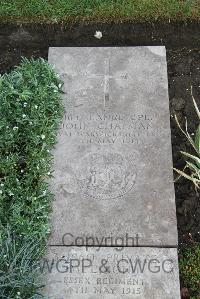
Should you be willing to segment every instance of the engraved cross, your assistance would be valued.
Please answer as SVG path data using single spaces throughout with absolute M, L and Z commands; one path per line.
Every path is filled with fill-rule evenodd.
M 109 83 L 110 79 L 127 79 L 128 75 L 127 73 L 123 75 L 119 76 L 114 76 L 110 75 L 110 57 L 106 59 L 105 71 L 104 74 L 93 74 L 89 76 L 89 78 L 93 78 L 100 77 L 104 76 L 104 108 L 106 103 L 108 101 L 109 101 L 110 88 L 110 84 Z

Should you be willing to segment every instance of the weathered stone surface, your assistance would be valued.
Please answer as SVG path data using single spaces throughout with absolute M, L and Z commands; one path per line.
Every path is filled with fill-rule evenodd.
M 86 250 L 84 247 L 61 247 L 53 247 L 49 248 L 48 258 L 46 262 L 52 265 L 51 270 L 47 276 L 47 286 L 44 291 L 46 298 L 51 299 L 122 299 L 180 299 L 180 295 L 178 271 L 177 249 L 141 248 L 125 248 L 121 251 L 118 251 L 114 248 L 100 248 L 100 250 L 91 247 Z
M 143 299 L 180 299 L 177 253 L 176 248 L 155 248 L 134 246 L 161 246 L 175 247 L 177 243 L 177 233 L 172 170 L 166 59 L 164 47 L 138 47 L 136 48 L 50 48 L 49 59 L 64 80 L 64 97 L 65 113 L 58 137 L 58 142 L 54 151 L 54 177 L 51 181 L 51 188 L 55 195 L 53 207 L 52 230 L 50 244 L 55 245 L 49 247 L 46 264 L 53 268 L 47 275 L 47 285 L 43 293 L 50 299 L 101 299 L 121 298 L 130 299 L 134 298 Z M 72 245 L 87 245 L 78 248 Z
M 86 237 L 94 237 L 87 244 L 94 245 L 114 246 L 119 244 L 116 238 L 139 237 L 138 244 L 144 246 L 150 246 L 165 245 L 173 247 L 177 245 L 177 232 L 172 170 L 172 166 L 167 73 L 165 47 L 124 47 L 120 48 L 49 48 L 49 62 L 53 64 L 64 81 L 64 96 L 65 114 L 61 128 L 58 135 L 58 142 L 54 151 L 54 177 L 50 183 L 56 199 L 53 206 L 52 232 L 50 240 L 50 244 L 81 245 L 86 242 Z M 123 246 L 138 245 L 129 240 L 127 245 L 124 241 Z M 61 238 L 65 235 L 64 242 Z

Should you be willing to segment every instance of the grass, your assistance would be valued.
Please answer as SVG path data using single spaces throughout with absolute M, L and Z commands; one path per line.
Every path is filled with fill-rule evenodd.
M 33 263 L 39 259 L 44 253 L 47 238 L 49 231 L 49 220 L 51 209 L 51 201 L 53 196 L 48 190 L 47 180 L 51 175 L 51 166 L 52 156 L 50 151 L 55 143 L 56 133 L 62 113 L 61 96 L 61 89 L 62 83 L 58 76 L 49 64 L 45 61 L 41 59 L 35 60 L 30 60 L 24 59 L 21 64 L 10 73 L 3 75 L 0 79 L 0 91 L 1 95 L 0 116 L 0 230 L 0 298 L 19 298 L 24 299 L 31 298 L 36 292 L 39 287 L 39 282 L 36 281 L 37 276 L 34 271 L 30 271 L 30 262 Z
M 36 299 L 36 294 L 38 299 L 43 297 L 40 294 L 40 290 L 42 286 L 42 280 L 43 282 L 42 273 L 39 267 L 38 259 L 41 255 L 41 243 L 39 243 L 39 240 L 30 235 L 25 236 L 22 243 L 18 238 L 13 237 L 10 233 L 10 229 L 4 230 L 4 235 L 1 241 L 0 262 L 0 298 L 3 299 L 23 299 L 32 299 L 32 298 Z
M 1 21 L 17 21 L 21 23 L 31 22 L 50 23 L 63 22 L 70 21 L 74 22 L 78 21 L 93 22 L 106 22 L 113 21 L 118 22 L 127 20 L 132 21 L 154 21 L 160 19 L 164 19 L 169 21 L 169 19 L 176 20 L 199 19 L 200 15 L 200 0 L 25 0 L 0 0 L 0 17 Z
M 200 244 L 198 244 L 193 247 L 184 250 L 184 252 L 180 255 L 179 264 L 180 271 L 182 280 L 183 280 L 184 284 L 184 286 L 188 287 L 197 297 L 191 297 L 194 298 L 199 298 L 200 294 Z

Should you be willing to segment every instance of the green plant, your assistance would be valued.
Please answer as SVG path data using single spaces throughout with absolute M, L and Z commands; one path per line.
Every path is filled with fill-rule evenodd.
M 3 75 L 0 79 L 0 92 L 1 96 L 0 115 L 0 234 L 0 242 L 2 250 L 5 254 L 1 256 L 2 260 L 0 264 L 1 277 L 0 294 L 1 298 L 18 298 L 27 299 L 34 295 L 38 283 L 33 282 L 24 287 L 29 276 L 32 277 L 33 273 L 28 273 L 28 265 L 25 260 L 27 256 L 32 262 L 41 257 L 44 252 L 46 240 L 49 232 L 49 220 L 51 209 L 51 203 L 53 196 L 49 190 L 47 181 L 51 174 L 51 165 L 52 157 L 51 150 L 55 143 L 56 137 L 56 133 L 63 111 L 61 100 L 61 93 L 62 83 L 58 76 L 52 67 L 44 59 L 32 60 L 23 59 L 21 64 L 17 67 L 9 74 Z M 12 274 L 6 266 L 6 263 L 12 264 Z
M 178 125 L 183 134 L 184 134 L 189 142 L 192 146 L 194 150 L 195 154 L 192 154 L 187 152 L 181 151 L 181 153 L 186 157 L 190 159 L 186 161 L 186 165 L 183 171 L 182 171 L 178 169 L 174 168 L 176 172 L 180 175 L 193 182 L 196 188 L 199 189 L 200 187 L 200 123 L 197 127 L 194 140 L 193 139 L 189 133 L 188 134 L 187 119 L 186 122 L 186 126 L 185 130 L 183 130 L 178 120 L 176 115 L 175 114 L 175 118 Z M 191 93 L 193 101 L 194 106 L 199 120 L 200 122 L 200 112 L 197 105 L 192 93 L 192 86 L 191 88 Z M 184 171 L 187 169 L 191 170 L 189 174 Z
M 183 280 L 185 286 L 187 287 L 198 296 L 200 295 L 200 244 L 198 244 L 194 246 L 183 251 L 179 258 L 179 266 L 182 280 Z M 192 297 L 195 298 L 200 298 L 198 297 Z
M 39 291 L 42 286 L 42 274 L 39 267 L 38 259 L 41 255 L 41 240 L 37 240 L 32 236 L 26 236 L 22 239 L 18 239 L 13 235 L 10 234 L 10 228 L 8 227 L 5 231 L 0 243 L 0 298 L 10 299 L 17 298 L 15 299 L 26 298 L 34 298 L 37 293 L 39 299 L 40 298 Z

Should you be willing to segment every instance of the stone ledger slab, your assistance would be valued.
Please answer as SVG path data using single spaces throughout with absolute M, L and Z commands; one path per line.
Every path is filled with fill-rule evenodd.
M 48 258 L 46 262 L 48 261 L 51 270 L 47 277 L 47 286 L 44 292 L 47 299 L 109 299 L 148 299 L 180 299 L 180 292 L 178 270 L 177 249 L 145 248 L 123 248 L 122 252 L 114 248 L 104 247 L 97 251 L 95 247 L 86 249 L 82 247 L 60 247 L 53 247 L 49 248 Z
M 52 231 L 50 243 L 56 245 L 82 245 L 86 242 L 91 245 L 112 246 L 118 245 L 116 238 L 121 237 L 126 238 L 139 236 L 138 243 L 143 246 L 168 246 L 173 247 L 177 245 L 177 232 L 172 167 L 169 105 L 166 57 L 165 47 L 72 48 L 57 48 L 51 47 L 49 51 L 49 61 L 60 75 L 64 82 L 64 92 L 63 100 L 65 107 L 65 115 L 57 138 L 58 142 L 54 151 L 54 177 L 51 181 L 51 187 L 56 199 L 53 208 Z M 129 242 L 123 246 L 134 246 L 133 241 Z

